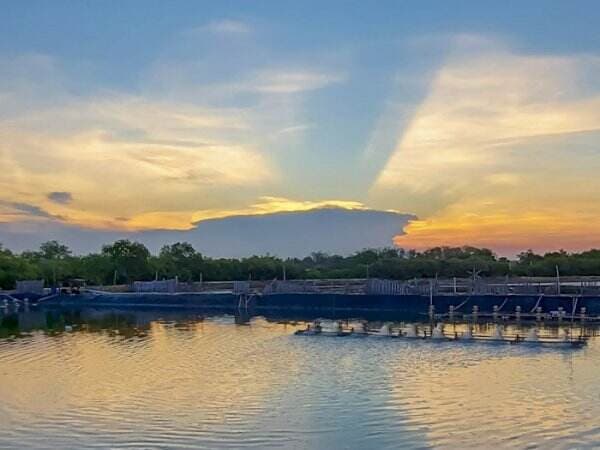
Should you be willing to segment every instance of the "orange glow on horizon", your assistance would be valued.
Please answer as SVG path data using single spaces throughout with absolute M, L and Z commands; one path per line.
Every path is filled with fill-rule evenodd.
M 506 214 L 488 215 L 466 214 L 456 217 L 450 216 L 411 221 L 405 229 L 406 234 L 394 236 L 394 244 L 399 247 L 421 250 L 438 246 L 461 246 L 466 245 L 490 248 L 502 255 L 513 256 L 517 253 L 530 248 L 536 251 L 549 251 L 563 249 L 574 251 L 583 250 L 600 246 L 600 238 L 597 234 L 600 224 L 600 219 L 588 218 L 585 221 L 576 217 L 559 217 L 533 212 L 514 216 Z

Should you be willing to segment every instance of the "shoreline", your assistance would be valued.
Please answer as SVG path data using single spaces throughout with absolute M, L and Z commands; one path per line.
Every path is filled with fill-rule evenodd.
M 216 308 L 234 311 L 243 310 L 251 312 L 258 312 L 271 310 L 292 311 L 342 311 L 351 312 L 406 313 L 432 315 L 436 317 L 464 318 L 475 314 L 480 317 L 509 318 L 514 317 L 520 308 L 519 317 L 524 320 L 535 319 L 550 319 L 559 321 L 582 320 L 600 320 L 600 296 L 536 295 L 517 294 L 509 295 L 388 295 L 321 293 L 277 293 L 265 295 L 255 294 L 209 293 L 114 293 L 94 291 L 74 295 L 62 294 L 40 301 L 32 298 L 31 305 L 114 307 L 210 308 Z

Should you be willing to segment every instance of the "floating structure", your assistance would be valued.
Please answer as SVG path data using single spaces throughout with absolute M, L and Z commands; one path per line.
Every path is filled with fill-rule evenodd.
M 256 280 L 183 282 L 175 278 L 167 280 L 143 281 L 136 281 L 128 285 L 110 286 L 97 289 L 114 292 L 210 293 L 251 294 L 264 296 L 283 294 L 335 294 L 381 296 L 522 296 L 553 296 L 580 297 L 593 296 L 600 297 L 600 276 L 588 276 L 584 277 L 556 277 L 470 278 L 393 280 L 372 278 L 336 279 Z M 22 282 L 22 289 L 39 291 L 40 281 L 32 281 Z
M 510 344 L 537 345 L 580 348 L 587 344 L 588 337 L 583 335 L 575 337 L 565 330 L 560 337 L 540 337 L 536 327 L 531 328 L 524 336 L 518 334 L 512 335 L 505 335 L 501 325 L 496 325 L 492 333 L 488 335 L 474 335 L 470 325 L 460 335 L 456 332 L 451 335 L 444 333 L 444 323 L 437 323 L 434 327 L 424 326 L 419 330 L 417 324 L 411 324 L 394 332 L 390 324 L 384 324 L 380 329 L 372 330 L 362 330 L 358 331 L 353 328 L 343 328 L 341 321 L 324 324 L 321 320 L 316 320 L 312 324 L 308 324 L 306 329 L 296 331 L 295 335 L 301 336 L 360 337 L 364 336 L 393 338 L 411 340 L 426 340 L 442 342 L 477 342 L 499 344 Z
M 61 293 L 54 297 L 26 294 L 14 292 L 0 293 L 0 301 L 12 297 L 21 299 L 27 295 L 33 304 L 39 303 L 72 306 L 191 308 L 210 308 L 250 314 L 263 314 L 275 311 L 288 313 L 301 312 L 306 314 L 336 316 L 342 311 L 363 316 L 367 314 L 389 314 L 391 319 L 393 315 L 409 314 L 426 316 L 430 319 L 449 322 L 482 320 L 508 324 L 527 321 L 560 323 L 569 322 L 600 324 L 600 277 L 569 278 L 564 277 L 559 280 L 551 278 L 483 279 L 458 279 L 444 280 L 428 279 L 404 281 L 376 279 L 305 280 L 241 281 L 181 283 L 176 279 L 148 282 L 136 282 L 129 286 L 98 288 L 84 288 L 78 293 Z

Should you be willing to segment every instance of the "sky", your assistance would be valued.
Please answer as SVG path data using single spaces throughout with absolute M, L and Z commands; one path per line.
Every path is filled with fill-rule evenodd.
M 32 248 L 47 239 L 59 238 L 81 253 L 109 238 L 136 237 L 154 247 L 165 241 L 189 240 L 210 254 L 243 256 L 251 253 L 296 254 L 304 249 L 348 253 L 371 245 L 422 249 L 440 245 L 471 245 L 488 247 L 505 256 L 524 250 L 580 250 L 600 245 L 600 3 L 559 1 L 498 1 L 265 2 L 131 1 L 115 2 L 29 1 L 4 3 L 0 24 L 0 243 L 16 250 Z M 284 240 L 288 237 L 302 243 L 289 246 Z

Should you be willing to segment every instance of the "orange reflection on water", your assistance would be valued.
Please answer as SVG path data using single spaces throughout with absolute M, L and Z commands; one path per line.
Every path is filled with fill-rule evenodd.
M 264 407 L 264 397 L 277 391 L 283 380 L 274 374 L 294 371 L 294 360 L 277 354 L 267 356 L 256 353 L 256 346 L 273 337 L 274 330 L 260 327 L 260 321 L 252 326 L 234 326 L 230 323 L 198 322 L 167 323 L 155 321 L 149 324 L 147 333 L 138 334 L 125 327 L 101 333 L 78 332 L 47 336 L 39 333 L 12 343 L 19 348 L 12 347 L 3 367 L 0 386 L 0 398 L 9 409 L 38 420 L 85 411 L 94 415 L 106 423 L 111 423 L 113 417 L 146 414 L 149 423 L 165 420 L 178 426 L 194 427 L 201 423 L 227 423 L 231 418 L 228 412 L 234 412 L 236 417 L 260 414 Z M 136 409 L 136 405 L 146 405 L 149 398 L 153 407 Z

